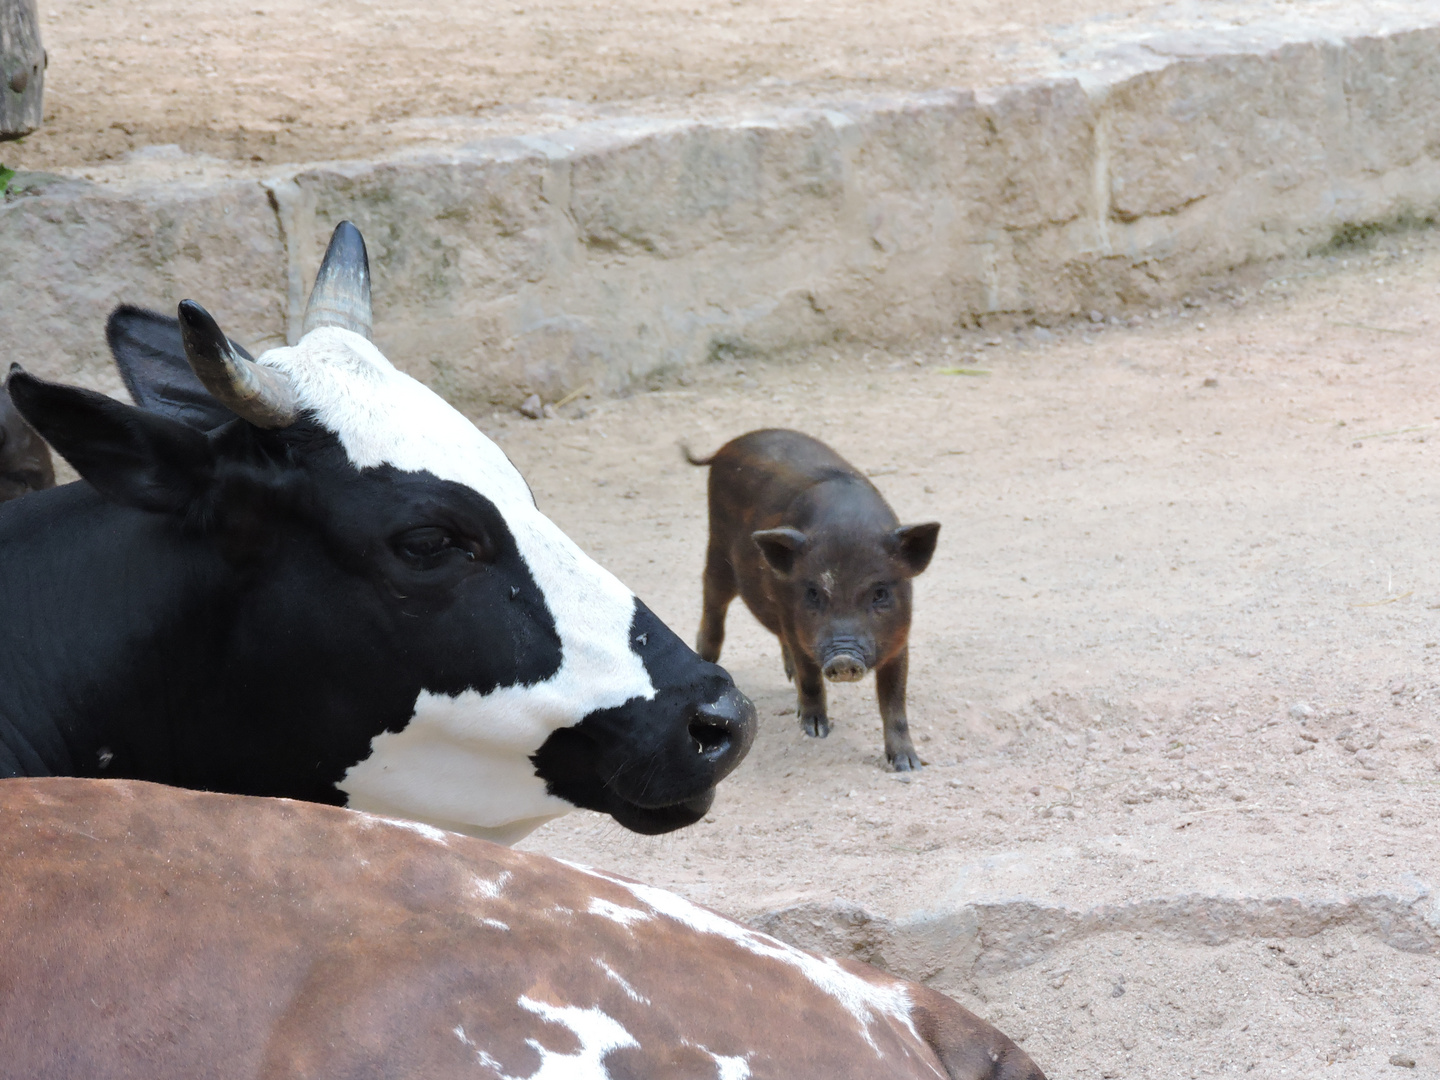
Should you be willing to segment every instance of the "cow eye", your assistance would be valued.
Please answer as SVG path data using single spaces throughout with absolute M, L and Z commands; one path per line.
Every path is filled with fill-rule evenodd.
M 474 561 L 484 555 L 483 545 L 454 535 L 443 528 L 435 527 L 425 527 L 410 530 L 395 537 L 390 544 L 397 556 L 415 570 L 430 570 L 446 564 L 456 558 Z
M 820 606 L 822 599 L 822 595 L 818 587 L 811 585 L 806 587 L 804 596 L 806 602 L 812 606 Z
M 890 601 L 891 595 L 890 589 L 886 586 L 882 585 L 875 588 L 873 594 L 873 603 L 878 606 L 885 605 Z

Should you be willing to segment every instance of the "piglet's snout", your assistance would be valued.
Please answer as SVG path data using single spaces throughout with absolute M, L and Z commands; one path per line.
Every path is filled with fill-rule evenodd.
M 837 652 L 828 657 L 822 668 L 825 678 L 834 682 L 853 682 L 861 680 L 867 672 L 867 666 L 861 656 L 848 652 Z

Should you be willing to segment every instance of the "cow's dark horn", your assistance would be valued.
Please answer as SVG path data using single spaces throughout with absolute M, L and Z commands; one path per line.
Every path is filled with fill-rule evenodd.
M 291 383 L 285 374 L 245 359 L 236 352 L 212 316 L 198 303 L 186 299 L 180 303 L 178 312 L 183 344 L 190 365 L 209 393 L 238 416 L 259 427 L 280 428 L 293 424 L 300 410 Z
M 368 257 L 364 241 L 358 229 L 348 220 L 339 223 L 335 228 L 307 304 L 302 333 L 306 334 L 319 327 L 337 327 L 353 331 L 369 339 L 372 331 L 372 311 Z

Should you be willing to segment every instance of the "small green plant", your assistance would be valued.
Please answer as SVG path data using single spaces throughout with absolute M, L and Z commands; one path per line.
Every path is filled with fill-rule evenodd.
M 0 164 L 0 198 L 3 198 L 8 191 L 11 180 L 16 175 L 16 171 Z

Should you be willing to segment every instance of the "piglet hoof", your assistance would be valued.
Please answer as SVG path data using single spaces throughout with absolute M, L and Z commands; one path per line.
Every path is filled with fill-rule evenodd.
M 892 754 L 886 754 L 895 772 L 903 772 L 918 771 L 922 769 L 922 762 L 917 751 L 911 747 L 902 749 Z
M 806 734 L 812 737 L 823 738 L 827 737 L 830 732 L 830 724 L 827 716 L 823 714 L 816 715 L 802 715 L 800 719 L 802 728 Z

